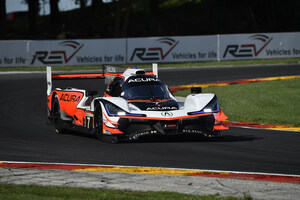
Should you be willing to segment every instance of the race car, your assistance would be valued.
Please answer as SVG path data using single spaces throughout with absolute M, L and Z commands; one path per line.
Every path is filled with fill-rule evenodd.
M 142 136 L 150 135 L 201 134 L 208 137 L 217 137 L 222 135 L 219 131 L 229 129 L 222 122 L 227 119 L 226 115 L 222 112 L 215 94 L 207 93 L 200 93 L 201 88 L 192 88 L 193 94 L 188 95 L 184 102 L 180 102 L 173 96 L 168 87 L 161 82 L 158 78 L 158 69 L 157 64 L 153 64 L 152 72 L 146 72 L 145 70 L 134 67 L 127 68 L 124 72 L 107 72 L 92 74 L 68 74 L 52 75 L 51 67 L 47 67 L 47 108 L 48 119 L 55 128 L 57 133 L 61 133 L 66 129 L 86 132 L 94 135 L 100 140 L 113 143 L 123 140 L 136 140 Z M 57 88 L 52 91 L 52 79 L 59 79 L 105 78 L 109 76 L 111 80 L 106 89 L 103 96 L 99 96 L 97 92 L 74 88 Z

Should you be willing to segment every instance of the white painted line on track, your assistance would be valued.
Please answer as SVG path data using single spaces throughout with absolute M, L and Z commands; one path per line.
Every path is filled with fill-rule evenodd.
M 21 74 L 46 74 L 46 72 L 44 71 L 12 71 L 8 72 L 0 72 L 0 75 L 6 75 Z

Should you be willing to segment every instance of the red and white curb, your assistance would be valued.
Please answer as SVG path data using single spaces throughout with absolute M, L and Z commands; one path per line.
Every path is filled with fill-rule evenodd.
M 133 173 L 141 174 L 158 175 L 171 175 L 184 176 L 205 177 L 209 177 L 229 179 L 249 180 L 254 181 L 261 181 L 276 182 L 285 183 L 300 184 L 300 175 L 275 174 L 271 173 L 242 172 L 234 171 L 205 170 L 199 169 L 193 169 L 171 168 L 145 167 L 132 166 L 110 165 L 103 165 L 81 164 L 57 163 L 31 162 L 0 161 L 0 168 L 12 168 L 35 169 L 54 169 L 59 170 L 82 171 L 105 172 Z

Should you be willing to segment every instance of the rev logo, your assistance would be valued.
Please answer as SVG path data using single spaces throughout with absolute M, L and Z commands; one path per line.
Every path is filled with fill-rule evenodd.
M 130 61 L 135 60 L 133 59 L 137 58 L 143 61 L 153 61 L 164 60 L 167 56 L 175 47 L 179 42 L 180 41 L 175 41 L 174 39 L 170 38 L 162 38 L 155 41 L 155 43 L 158 43 L 163 44 L 165 45 L 156 46 L 145 48 L 135 48 L 130 59 Z
M 32 60 L 31 65 L 33 65 L 36 61 L 37 60 L 44 64 L 65 64 L 69 62 L 73 57 L 84 45 L 74 41 L 65 41 L 60 43 L 57 45 L 64 47 L 70 47 L 52 51 L 36 51 L 34 55 Z M 70 49 L 71 47 L 71 51 Z
M 270 43 L 273 38 L 271 36 L 271 38 L 265 35 L 252 35 L 254 36 L 250 36 L 250 39 L 257 42 L 255 42 L 248 44 L 242 44 L 240 45 L 236 44 L 232 44 L 227 46 L 223 56 L 224 59 L 229 54 L 234 57 L 254 57 L 258 56 L 265 47 Z

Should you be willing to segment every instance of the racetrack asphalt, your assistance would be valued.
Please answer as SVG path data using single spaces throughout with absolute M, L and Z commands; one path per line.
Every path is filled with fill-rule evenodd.
M 72 133 L 61 135 L 55 134 L 52 128 L 46 124 L 46 77 L 44 73 L 36 73 L 32 74 L 0 74 L 0 90 L 1 94 L 0 105 L 0 161 L 18 161 L 41 162 L 96 164 L 162 167 L 219 170 L 289 174 L 300 175 L 300 147 L 298 143 L 300 139 L 300 134 L 296 132 L 289 132 L 255 129 L 233 128 L 226 132 L 223 140 L 210 140 L 200 137 L 148 137 L 132 143 L 122 143 L 114 145 L 100 142 L 92 137 L 77 133 Z M 165 69 L 159 70 L 159 77 L 166 85 L 173 86 L 194 83 L 203 83 L 266 77 L 293 75 L 300 75 L 300 65 L 276 65 L 270 66 L 214 67 L 177 69 Z M 104 92 L 103 80 L 80 80 L 78 81 L 57 81 L 56 84 L 63 87 L 72 86 L 80 88 L 94 89 Z

